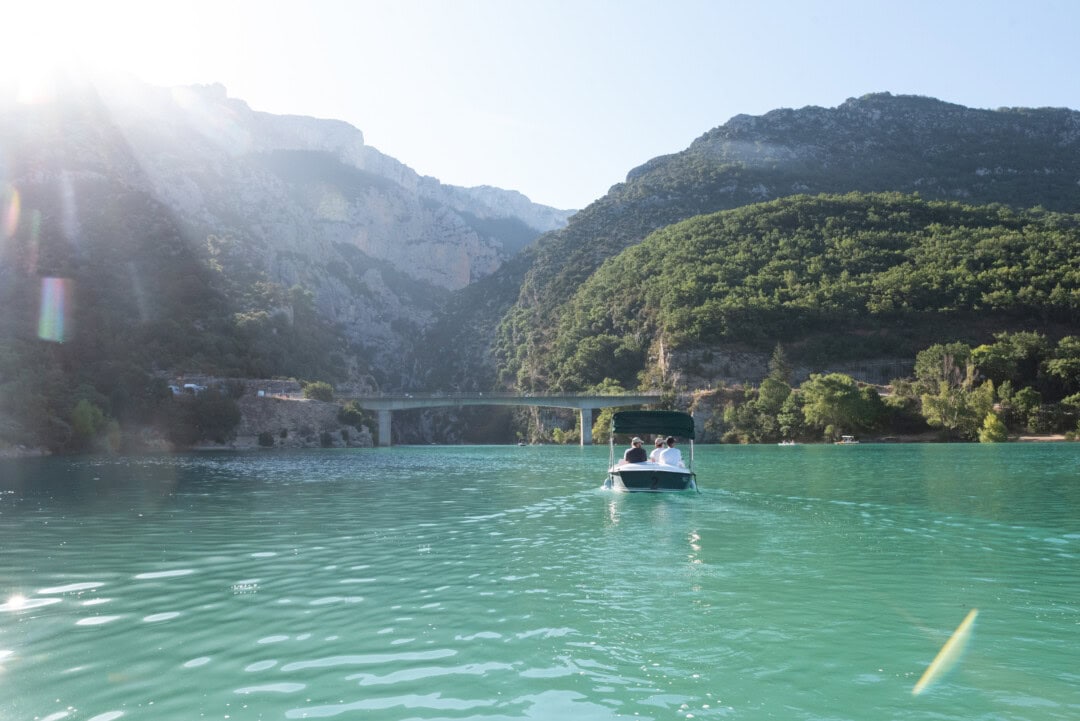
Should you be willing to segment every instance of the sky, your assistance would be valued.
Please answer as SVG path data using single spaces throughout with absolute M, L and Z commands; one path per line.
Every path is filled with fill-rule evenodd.
M 454 186 L 490 185 L 520 191 L 534 201 L 564 209 L 582 209 L 650 158 L 684 149 L 696 138 L 739 114 L 760 115 L 777 108 L 832 107 L 867 93 L 917 94 L 978 108 L 1026 106 L 1080 108 L 1080 2 L 1067 0 L 658 0 L 196 0 L 9 0 L 0 14 L 0 79 L 31 79 L 55 61 L 73 61 L 98 71 L 126 73 L 161 86 L 218 83 L 256 110 L 345 120 L 364 132 L 365 143 L 421 172 Z

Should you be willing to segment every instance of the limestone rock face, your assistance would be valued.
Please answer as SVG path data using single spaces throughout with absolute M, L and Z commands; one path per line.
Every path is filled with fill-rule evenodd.
M 468 189 L 445 186 L 366 145 L 361 131 L 342 121 L 255 112 L 242 101 L 229 98 L 221 85 L 170 89 L 128 87 L 103 97 L 154 192 L 197 230 L 243 236 L 272 263 L 274 256 L 286 253 L 306 255 L 318 263 L 333 260 L 336 245 L 348 245 L 377 260 L 383 260 L 406 275 L 446 289 L 457 289 L 492 272 L 517 249 L 514 239 L 485 221 L 499 220 L 518 233 L 537 235 L 563 226 L 570 213 L 534 204 L 518 192 L 486 187 Z
M 76 182 L 93 182 L 144 193 L 162 204 L 195 247 L 227 243 L 232 264 L 286 288 L 298 284 L 312 293 L 317 311 L 351 342 L 368 350 L 372 369 L 404 374 L 400 361 L 451 292 L 486 277 L 541 234 L 564 226 L 571 212 L 537 205 L 518 192 L 488 187 L 466 188 L 444 185 L 365 144 L 363 132 L 343 121 L 257 112 L 218 85 L 172 88 L 151 87 L 137 82 L 98 79 L 74 82 L 49 107 L 0 107 L 0 138 L 6 146 L 32 146 L 36 161 L 10 183 L 60 187 Z

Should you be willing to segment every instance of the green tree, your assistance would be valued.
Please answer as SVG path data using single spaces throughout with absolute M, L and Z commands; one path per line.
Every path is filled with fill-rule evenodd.
M 782 344 L 777 343 L 769 362 L 768 367 L 769 373 L 768 378 L 778 381 L 790 386 L 793 373 L 793 367 L 784 350 Z
M 597 413 L 592 425 L 592 436 L 595 441 L 602 439 L 606 440 L 609 436 L 611 428 L 612 418 L 617 409 L 613 408 L 603 408 Z
M 786 437 L 781 429 L 781 414 L 786 406 L 789 413 L 796 407 L 795 402 L 788 404 L 788 400 L 794 395 L 791 388 L 785 382 L 772 378 L 766 378 L 758 388 L 749 387 L 744 390 L 742 403 L 730 400 L 726 403 L 722 415 L 722 423 L 714 423 L 711 431 L 719 434 L 723 442 L 744 443 L 754 443 L 778 440 L 782 437 Z M 788 432 L 796 425 L 801 425 L 802 417 L 800 412 L 798 419 L 787 418 Z
M 859 424 L 864 430 L 872 430 L 880 428 L 883 424 L 889 412 L 877 388 L 870 386 L 864 386 L 859 390 L 861 399 Z
M 759 434 L 759 423 L 755 407 L 748 401 L 740 404 L 732 401 L 725 405 L 722 417 L 724 429 L 720 440 L 725 443 L 750 443 L 756 440 Z
M 1041 394 L 1031 387 L 1023 387 L 1013 395 L 1012 410 L 1018 422 L 1029 432 L 1038 432 L 1039 413 L 1043 400 Z
M 820 429 L 833 428 L 833 436 L 847 430 L 864 429 L 868 415 L 865 405 L 866 401 L 861 393 L 855 380 L 845 374 L 831 373 L 826 375 L 818 374 L 811 374 L 810 378 L 799 387 L 803 402 L 803 413 L 807 425 Z
M 798 408 L 796 401 L 788 402 L 794 394 L 788 384 L 775 378 L 767 377 L 758 388 L 749 387 L 744 390 L 742 402 L 730 401 L 724 406 L 721 424 L 714 424 L 713 432 L 719 432 L 722 442 L 753 443 L 778 440 L 802 424 L 802 415 L 798 412 L 798 418 L 786 417 L 787 429 L 782 431 L 781 415 L 786 407 L 789 414 Z
M 314 381 L 316 382 L 304 383 L 302 386 L 302 391 L 305 398 L 328 402 L 333 402 L 334 394 L 333 388 L 330 384 L 323 381 Z
M 941 380 L 936 393 L 927 393 L 922 396 L 923 415 L 930 426 L 942 428 L 949 434 L 959 438 L 970 440 L 976 439 L 980 425 L 993 406 L 994 391 L 992 382 L 988 381 L 973 389 L 967 387 L 950 385 L 947 381 Z
M 1059 384 L 1064 394 L 1071 394 L 1080 392 L 1080 336 L 1066 336 L 1059 341 L 1051 358 L 1045 360 L 1043 366 L 1045 374 Z
M 968 345 L 958 342 L 944 344 L 935 344 L 916 354 L 915 377 L 922 388 L 927 390 L 936 389 L 942 382 L 952 387 L 956 387 L 969 385 L 974 375 L 971 359 L 972 350 Z
M 1012 383 L 1012 379 L 1017 376 L 1017 361 L 1008 347 L 999 343 L 980 345 L 973 349 L 971 354 L 973 362 L 980 374 L 993 382 L 999 387 L 1004 383 Z
M 995 443 L 1006 442 L 1008 438 L 1007 430 L 1005 425 L 995 413 L 991 412 L 986 415 L 978 436 L 980 443 Z
M 359 430 L 366 424 L 372 427 L 375 426 L 373 411 L 366 411 L 354 400 L 349 400 L 339 409 L 338 416 L 338 421 L 343 424 L 352 426 Z
M 995 340 L 993 344 L 979 346 L 972 351 L 972 360 L 981 375 L 991 380 L 998 386 L 1007 380 L 1017 387 L 1035 385 L 1039 380 L 1040 365 L 1050 354 L 1050 346 L 1045 336 L 1036 332 L 999 332 L 994 335 Z
M 757 405 L 762 413 L 775 417 L 779 412 L 792 391 L 787 382 L 771 376 L 763 380 L 758 390 Z
M 794 439 L 801 436 L 804 426 L 804 416 L 801 393 L 790 393 L 784 401 L 777 415 L 777 423 L 781 439 Z
M 917 434 L 926 431 L 928 427 L 922 413 L 920 396 L 915 383 L 910 379 L 894 379 L 889 383 L 892 393 L 882 399 L 885 410 L 885 416 L 881 424 L 893 432 Z
M 600 410 L 593 421 L 592 426 L 592 439 L 607 439 L 610 433 L 612 419 L 614 413 L 621 409 L 615 407 L 608 407 Z M 611 378 L 604 378 L 601 382 L 585 391 L 590 394 L 603 395 L 624 395 L 626 391 L 619 382 Z
M 552 430 L 552 438 L 555 443 L 567 445 L 575 443 L 580 441 L 580 431 L 576 424 L 573 429 L 565 430 L 557 427 Z
M 72 410 L 70 416 L 72 429 L 74 433 L 73 441 L 79 450 L 90 446 L 101 432 L 106 428 L 108 419 L 104 411 L 86 398 L 79 400 Z
M 1050 354 L 1050 345 L 1047 339 L 1043 334 L 1035 332 L 1018 332 L 1012 333 L 1003 332 L 994 334 L 998 344 L 1004 344 L 1016 364 L 1016 376 L 1012 379 L 1017 386 L 1034 385 L 1038 380 L 1038 373 L 1043 360 Z

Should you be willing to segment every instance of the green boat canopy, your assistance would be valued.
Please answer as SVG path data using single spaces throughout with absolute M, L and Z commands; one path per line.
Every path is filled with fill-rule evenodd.
M 695 438 L 694 421 L 691 415 L 682 412 L 672 411 L 648 411 L 640 410 L 618 412 L 613 415 L 611 431 L 612 435 L 619 434 L 673 436 L 691 440 Z

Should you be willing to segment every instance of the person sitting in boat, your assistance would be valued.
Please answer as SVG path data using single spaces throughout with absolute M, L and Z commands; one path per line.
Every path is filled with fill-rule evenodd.
M 666 446 L 659 456 L 658 462 L 665 465 L 682 467 L 684 465 L 681 456 L 681 451 L 675 447 L 676 443 L 676 439 L 672 436 L 668 436 L 665 441 Z
M 631 447 L 625 451 L 624 456 L 621 463 L 638 463 L 648 461 L 648 455 L 642 446 L 644 441 L 638 437 L 634 437 L 631 443 Z
M 655 446 L 649 456 L 649 461 L 657 463 L 659 462 L 659 456 L 665 448 L 665 438 L 657 436 L 655 440 Z

